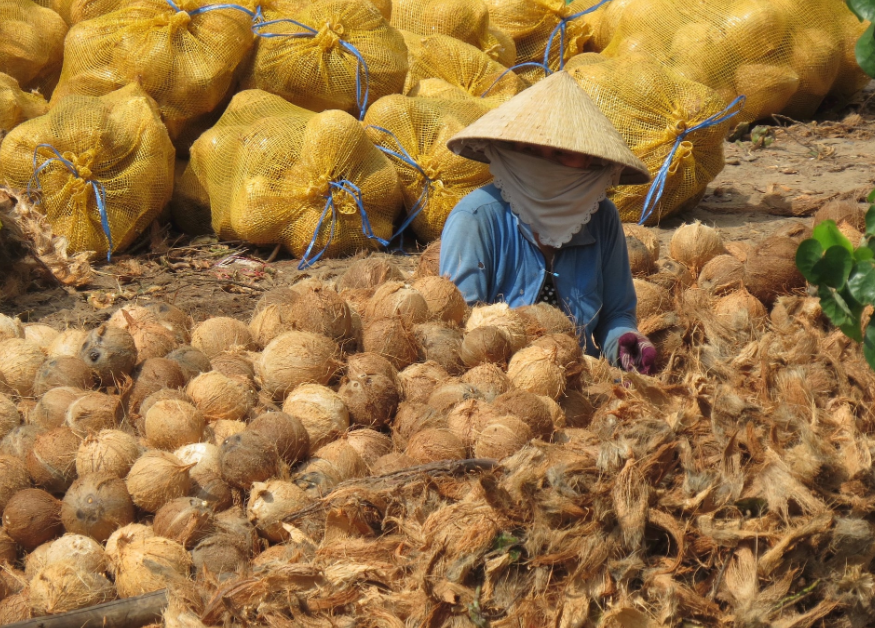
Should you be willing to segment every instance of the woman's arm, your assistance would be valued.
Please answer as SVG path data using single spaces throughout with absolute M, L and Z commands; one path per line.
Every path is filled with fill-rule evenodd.
M 447 219 L 442 234 L 439 269 L 441 276 L 447 277 L 455 283 L 463 295 L 467 303 L 490 302 L 494 284 L 494 270 L 492 232 L 484 219 L 488 219 L 488 211 L 483 207 L 471 209 L 457 205 Z

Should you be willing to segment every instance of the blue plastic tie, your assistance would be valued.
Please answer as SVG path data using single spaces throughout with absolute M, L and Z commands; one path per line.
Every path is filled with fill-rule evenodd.
M 260 6 L 257 11 L 253 11 L 243 6 L 231 3 L 225 3 L 212 5 L 208 5 L 189 11 L 185 11 L 178 6 L 174 0 L 166 0 L 167 4 L 176 12 L 186 12 L 188 15 L 193 17 L 200 14 L 215 10 L 226 9 L 230 9 L 242 11 L 255 20 L 259 18 L 260 14 Z
M 611 0 L 601 0 L 597 4 L 587 9 L 561 19 L 548 38 L 543 60 L 543 66 L 548 76 L 553 71 L 549 69 L 549 54 L 552 48 L 557 33 L 558 31 L 560 37 L 559 60 L 559 70 L 561 71 L 564 67 L 564 54 L 565 36 L 568 22 L 579 18 L 587 14 L 594 12 Z
M 650 217 L 660 201 L 664 192 L 664 188 L 673 159 L 679 146 L 689 134 L 700 130 L 718 125 L 733 118 L 741 112 L 746 99 L 745 95 L 740 95 L 722 111 L 711 116 L 702 122 L 683 131 L 676 139 L 674 144 L 656 175 L 645 198 L 640 219 L 638 224 L 643 225 Z M 740 105 L 737 111 L 732 111 L 735 107 Z
M 499 75 L 499 77 L 479 96 L 484 99 L 488 94 L 507 74 L 520 68 L 532 66 L 544 70 L 546 75 L 550 75 L 550 69 L 541 63 L 532 61 L 533 62 L 524 62 L 513 66 L 507 69 Z
M 34 172 L 28 184 L 27 191 L 30 196 L 32 190 L 32 186 L 35 181 L 37 189 L 42 190 L 42 186 L 39 177 L 43 170 L 56 161 L 60 163 L 76 178 L 82 178 L 73 163 L 63 157 L 58 150 L 48 143 L 38 144 L 34 151 L 33 164 Z M 113 242 L 106 207 L 106 190 L 102 183 L 93 180 L 86 182 L 92 187 L 95 197 L 102 228 L 108 240 L 107 261 L 111 261 L 111 255 L 113 247 Z M 41 165 L 37 166 L 39 148 L 48 148 L 55 156 L 45 160 Z

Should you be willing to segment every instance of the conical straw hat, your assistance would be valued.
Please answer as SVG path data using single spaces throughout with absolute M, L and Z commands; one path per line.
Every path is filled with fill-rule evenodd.
M 447 145 L 455 154 L 484 163 L 489 161 L 476 145 L 484 140 L 516 142 L 545 146 L 569 152 L 584 154 L 619 164 L 624 167 L 620 177 L 620 184 L 638 184 L 650 182 L 649 169 L 630 149 L 613 125 L 572 77 L 564 70 L 552 74 L 485 115 L 450 139 Z

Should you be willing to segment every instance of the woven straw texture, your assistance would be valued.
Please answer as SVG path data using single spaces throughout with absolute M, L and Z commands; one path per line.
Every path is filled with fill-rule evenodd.
M 489 10 L 484 0 L 395 0 L 392 7 L 392 25 L 399 29 L 405 30 L 424 36 L 439 34 L 450 36 L 478 48 L 500 64 L 509 67 L 515 63 L 516 51 L 512 38 L 490 25 Z
M 38 116 L 44 115 L 48 109 L 48 105 L 44 98 L 38 94 L 23 91 L 16 80 L 8 75 L 0 73 L 0 137 L 22 122 Z
M 448 146 L 456 153 L 480 161 L 485 161 L 485 156 L 475 147 L 479 140 L 518 142 L 551 147 L 570 152 L 588 155 L 623 165 L 622 183 L 645 183 L 650 179 L 648 168 L 630 149 L 614 126 L 587 94 L 566 71 L 552 74 L 499 107 L 489 112 L 451 139 Z
M 487 165 L 465 159 L 454 154 L 446 146 L 446 141 L 476 119 L 478 111 L 464 102 L 407 97 L 399 95 L 383 97 L 369 109 L 364 120 L 367 134 L 377 146 L 399 153 L 399 144 L 419 168 L 395 157 L 389 157 L 398 173 L 404 197 L 405 208 L 409 215 L 419 203 L 421 208 L 411 225 L 418 238 L 424 241 L 430 241 L 439 237 L 450 211 L 468 193 L 490 182 L 492 178 Z M 370 126 L 388 130 L 392 136 Z M 422 195 L 428 185 L 427 196 Z
M 250 29 L 251 17 L 238 10 L 214 10 L 191 17 L 185 11 L 175 12 L 165 0 L 133 0 L 125 8 L 75 25 L 71 30 L 64 47 L 64 64 L 60 82 L 51 100 L 52 105 L 65 96 L 73 94 L 99 96 L 138 80 L 146 92 L 157 101 L 171 137 L 176 137 L 188 121 L 215 108 L 231 86 L 235 68 L 242 61 L 254 38 Z M 209 4 L 209 0 L 182 3 L 187 10 Z M 244 0 L 243 5 L 251 4 L 251 0 Z
M 108 242 L 102 227 L 95 196 L 90 182 L 95 181 L 105 186 L 108 219 L 115 252 L 125 249 L 160 212 L 170 198 L 173 185 L 174 150 L 155 103 L 138 85 L 131 85 L 102 97 L 71 96 L 60 101 L 45 115 L 20 124 L 0 143 L 0 177 L 15 187 L 26 188 L 34 172 L 34 151 L 39 144 L 50 144 L 77 168 L 80 177 L 76 177 L 58 161 L 50 163 L 41 173 L 42 200 L 40 204 L 56 234 L 67 237 L 70 252 L 92 251 L 101 256 L 107 252 Z M 42 147 L 38 152 L 38 166 L 55 155 Z
M 613 38 L 603 53 L 611 57 L 621 57 L 633 52 L 641 52 L 659 60 L 688 78 L 716 89 L 727 102 L 742 94 L 747 97 L 745 109 L 739 121 L 754 121 L 778 112 L 796 118 L 809 118 L 832 88 L 842 63 L 844 40 L 844 20 L 838 18 L 850 10 L 835 0 L 737 0 L 726 2 L 690 2 L 686 0 L 634 0 L 625 7 Z
M 635 155 L 643 161 L 653 176 L 662 167 L 678 137 L 682 132 L 721 112 L 727 104 L 710 88 L 683 78 L 672 70 L 636 55 L 606 60 L 601 55 L 590 53 L 575 58 L 567 66 L 568 71 L 614 124 Z M 662 198 L 646 223 L 651 224 L 699 202 L 707 185 L 724 167 L 723 141 L 733 121 L 728 120 L 720 124 L 692 132 L 684 138 L 674 155 L 670 164 Z M 616 187 L 611 196 L 625 222 L 637 222 L 641 216 L 645 197 L 651 186 L 647 184 Z
M 173 194 L 168 207 L 170 215 L 174 224 L 179 230 L 188 235 L 197 236 L 213 233 L 211 218 L 209 196 L 199 181 L 196 174 L 188 161 L 176 159 L 176 163 Z
M 67 25 L 59 15 L 50 9 L 42 7 L 29 0 L 0 0 L 0 71 L 15 78 L 24 89 L 40 88 L 43 94 L 48 94 L 56 82 L 61 68 L 64 39 L 67 32 Z
M 362 216 L 351 195 L 332 187 L 331 183 L 347 180 L 359 187 L 370 224 L 377 237 L 389 238 L 393 221 L 401 212 L 403 203 L 396 170 L 366 136 L 361 123 L 347 113 L 335 110 L 316 114 L 261 90 L 247 90 L 237 94 L 216 126 L 198 139 L 193 146 L 191 165 L 210 198 L 213 228 L 220 237 L 245 240 L 257 244 L 282 244 L 296 256 L 302 257 L 315 235 L 313 254 L 327 245 L 326 256 L 338 256 L 377 247 L 377 242 L 363 235 Z M 333 221 L 330 209 L 320 227 L 320 218 L 329 196 L 333 198 L 337 211 Z M 335 231 L 329 242 L 332 224 Z
M 356 57 L 342 42 L 352 46 L 359 52 L 367 65 L 369 102 L 402 90 L 408 67 L 406 46 L 400 33 L 390 25 L 371 3 L 354 0 L 319 0 L 294 15 L 293 19 L 316 31 L 315 36 L 259 38 L 253 60 L 243 81 L 244 87 L 261 89 L 281 96 L 293 103 L 313 111 L 337 109 L 358 115 L 356 77 L 360 64 Z M 278 34 L 310 33 L 305 29 L 292 23 L 278 23 L 265 29 L 264 33 Z M 290 16 L 266 11 L 265 16 L 269 21 Z

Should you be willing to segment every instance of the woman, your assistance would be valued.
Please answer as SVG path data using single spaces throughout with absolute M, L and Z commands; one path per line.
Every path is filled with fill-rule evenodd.
M 583 349 L 592 356 L 603 355 L 614 364 L 650 375 L 655 368 L 656 350 L 636 327 L 636 299 L 623 231 L 616 206 L 605 197 L 608 186 L 646 182 L 650 179 L 647 167 L 633 154 L 614 127 L 567 72 L 556 72 L 479 119 L 447 142 L 450 149 L 461 156 L 488 163 L 495 182 L 468 195 L 451 211 L 441 236 L 440 273 L 454 281 L 470 304 L 503 301 L 514 307 L 543 301 L 561 308 L 577 323 Z

